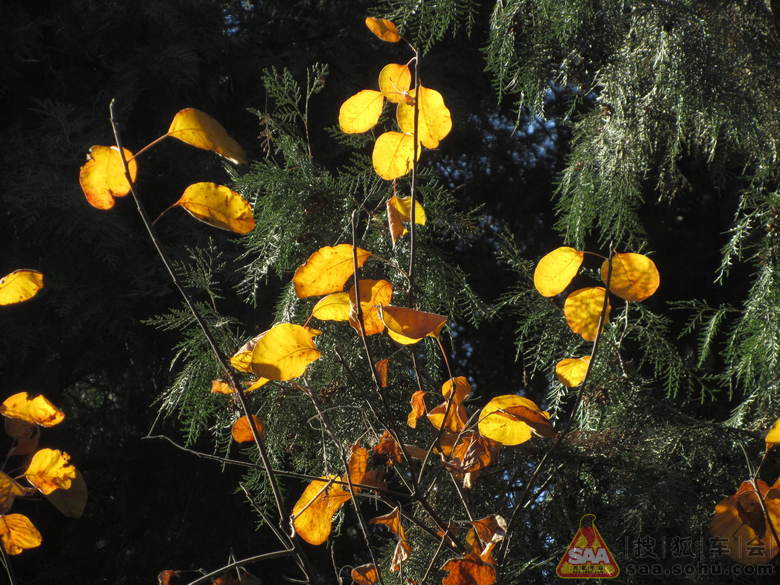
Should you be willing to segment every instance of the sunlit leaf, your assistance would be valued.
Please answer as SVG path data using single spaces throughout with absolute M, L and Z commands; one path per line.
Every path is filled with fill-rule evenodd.
M 381 306 L 380 313 L 382 320 L 388 329 L 388 334 L 394 341 L 405 345 L 417 343 L 423 338 L 427 336 L 437 337 L 448 320 L 446 316 L 402 307 L 388 306 Z
M 214 152 L 236 164 L 242 164 L 247 162 L 244 150 L 227 132 L 219 122 L 207 114 L 194 108 L 186 108 L 179 111 L 174 117 L 168 131 L 168 136 L 175 138 L 197 148 Z
M 408 415 L 407 420 L 407 425 L 412 428 L 416 428 L 418 419 L 426 413 L 426 406 L 424 398 L 427 393 L 424 391 L 420 390 L 415 392 L 414 392 L 410 400 L 411 410 Z
M 462 403 L 471 391 L 471 387 L 466 377 L 462 376 L 458 376 L 444 382 L 441 388 L 442 395 L 447 399 L 453 392 L 453 387 L 455 390 L 453 400 L 457 403 Z
M 504 445 L 517 445 L 527 441 L 535 434 L 542 436 L 551 436 L 555 434 L 548 420 L 549 414 L 540 410 L 534 402 L 526 398 L 515 395 L 503 395 L 492 398 L 479 414 L 478 427 L 480 434 Z
M 382 92 L 374 90 L 362 90 L 352 96 L 342 103 L 339 112 L 339 124 L 341 131 L 348 134 L 361 133 L 368 131 L 376 125 L 382 113 L 384 102 L 384 96 Z
M 234 441 L 238 443 L 253 442 L 254 440 L 254 436 L 250 427 L 249 419 L 245 416 L 242 416 L 234 422 L 231 428 L 231 434 Z M 265 435 L 265 426 L 262 420 L 257 415 L 252 415 L 252 420 L 258 433 L 260 440 L 263 440 Z
M 447 469 L 454 475 L 455 479 L 462 480 L 464 488 L 471 488 L 480 471 L 493 463 L 498 456 L 501 445 L 495 441 L 482 436 L 474 430 L 461 432 L 452 448 L 450 454 L 450 459 L 446 463 Z
M 302 375 L 310 363 L 318 359 L 321 355 L 312 338 L 320 333 L 315 330 L 291 323 L 282 323 L 276 325 L 266 332 L 256 343 L 252 352 L 251 367 L 254 374 L 260 377 L 282 381 L 293 379 Z
M 447 401 L 441 404 L 428 411 L 427 416 L 430 423 L 438 430 L 444 425 L 446 430 L 454 433 L 458 433 L 464 429 L 469 416 L 465 407 L 460 403 L 453 401 L 449 408 L 449 412 L 447 414 Z M 445 423 L 445 413 L 447 418 Z
M 38 547 L 42 541 L 41 535 L 35 527 L 27 517 L 21 514 L 9 514 L 0 516 L 0 540 L 6 553 L 12 555 L 16 555 L 27 549 Z
M 22 496 L 25 492 L 25 489 L 12 478 L 4 473 L 0 471 L 0 514 L 5 514 L 10 509 L 13 504 L 15 496 Z
M 293 278 L 296 296 L 300 298 L 323 295 L 343 290 L 346 281 L 354 274 L 353 247 L 349 244 L 338 244 L 340 245 L 322 247 L 313 253 L 296 271 Z M 362 267 L 371 255 L 372 253 L 357 247 L 357 264 L 358 268 Z
M 345 502 L 351 498 L 349 490 L 340 484 L 332 483 L 328 480 L 339 480 L 338 476 L 330 475 L 310 482 L 293 508 L 293 525 L 297 534 L 304 540 L 310 544 L 317 545 L 323 544 L 329 537 L 332 527 L 332 518 Z
M 352 484 L 362 483 L 367 470 L 368 461 L 369 457 L 369 453 L 367 449 L 356 444 L 352 446 L 348 462 L 349 480 Z M 347 481 L 346 476 L 341 479 Z M 355 491 L 360 491 L 357 487 Z
M 44 427 L 52 427 L 62 422 L 65 417 L 64 413 L 50 402 L 44 395 L 31 396 L 26 392 L 19 392 L 5 399 L 0 406 L 0 414 L 10 418 L 17 419 Z
M 59 450 L 44 448 L 35 453 L 24 475 L 27 480 L 44 495 L 49 494 L 57 489 L 67 489 L 71 487 L 71 482 L 76 476 L 76 468 L 69 463 L 70 455 Z
M 372 452 L 381 458 L 385 465 L 391 466 L 401 462 L 403 458 L 400 446 L 390 431 L 385 429 L 378 442 L 372 449 Z
M 635 253 L 619 253 L 612 256 L 612 271 L 609 288 L 612 293 L 627 301 L 642 301 L 654 294 L 660 285 L 660 275 L 654 262 L 647 256 Z M 602 264 L 600 272 L 602 281 L 606 284 L 609 270 L 609 262 L 605 260 Z
M 471 553 L 459 558 L 449 560 L 442 566 L 441 570 L 448 573 L 442 580 L 442 585 L 493 585 L 496 580 L 496 571 L 493 565 L 485 562 L 478 555 Z
M 368 336 L 380 333 L 386 328 L 380 316 L 379 307 L 389 304 L 392 300 L 393 288 L 391 283 L 385 280 L 360 279 L 359 283 L 360 287 L 360 305 L 363 316 L 364 333 Z M 353 285 L 347 292 L 353 307 L 350 323 L 355 330 L 360 332 L 359 323 L 356 317 L 355 304 L 355 290 Z
M 590 287 L 576 290 L 569 294 L 564 303 L 563 311 L 570 329 L 581 336 L 587 341 L 591 341 L 595 339 L 606 292 L 603 287 Z M 609 321 L 611 306 L 608 301 L 603 325 Z
M 0 279 L 0 306 L 14 304 L 24 302 L 34 297 L 44 286 L 44 277 L 42 273 L 38 271 L 29 269 L 18 269 L 8 274 Z
M 780 443 L 780 417 L 774 423 L 767 433 L 765 439 L 766 447 L 767 451 L 776 445 Z
M 411 222 L 411 197 L 399 198 L 393 194 L 386 202 L 386 207 L 388 222 L 388 227 L 393 245 L 395 245 L 398 239 L 409 231 L 402 224 Z M 415 223 L 421 225 L 425 225 L 426 221 L 426 215 L 423 206 L 417 201 L 415 201 Z
M 401 523 L 400 513 L 400 509 L 397 507 L 387 514 L 373 518 L 369 522 L 372 524 L 387 526 L 399 539 L 391 562 L 391 571 L 396 572 L 400 570 L 401 564 L 407 560 L 411 549 L 406 538 L 404 529 Z
M 394 103 L 400 103 L 406 100 L 409 94 L 409 90 L 411 83 L 411 72 L 408 65 L 391 63 L 385 66 L 380 72 L 378 80 L 379 89 L 387 100 Z
M 65 516 L 71 518 L 79 518 L 82 516 L 88 500 L 88 491 L 86 483 L 78 468 L 75 475 L 68 489 L 58 489 L 46 495 L 45 498 L 61 513 Z
M 88 202 L 94 207 L 105 210 L 110 209 L 114 206 L 116 197 L 122 197 L 130 193 L 131 187 L 126 178 L 118 148 L 114 146 L 105 146 L 95 145 L 90 148 L 87 158 L 87 162 L 80 168 L 79 181 Z M 137 164 L 131 151 L 123 149 L 132 181 L 135 182 L 137 175 Z
M 216 379 L 212 381 L 210 391 L 211 393 L 227 395 L 235 392 L 235 389 L 228 383 L 223 380 Z
M 380 39 L 387 42 L 395 43 L 400 41 L 402 37 L 400 35 L 395 24 L 391 20 L 372 17 L 367 17 L 365 20 L 365 24 L 370 31 Z
M 379 578 L 377 569 L 375 565 L 371 563 L 354 567 L 351 571 L 351 577 L 354 583 L 358 585 L 374 585 L 379 582 Z
M 389 361 L 389 358 L 385 358 L 378 361 L 374 364 L 374 367 L 378 377 L 380 386 L 382 388 L 388 387 Z
M 555 367 L 555 375 L 559 382 L 568 387 L 577 387 L 583 382 L 592 356 L 588 355 L 580 358 L 570 358 L 564 359 L 558 362 Z
M 778 553 L 780 549 L 774 539 L 758 500 L 759 496 L 750 481 L 744 481 L 735 494 L 724 499 L 716 505 L 714 515 L 710 524 L 710 533 L 721 540 L 724 545 L 722 549 L 731 559 L 743 564 L 768 564 Z M 772 523 L 776 526 L 780 525 L 780 490 L 771 489 L 765 482 L 757 479 L 756 484 Z
M 318 301 L 313 308 L 311 314 L 314 317 L 321 320 L 336 321 L 347 321 L 350 319 L 352 307 L 349 294 L 345 292 L 338 292 L 329 294 Z
M 420 85 L 419 88 L 410 90 L 409 95 L 412 99 L 402 101 L 398 103 L 396 117 L 399 127 L 403 132 L 413 135 L 415 130 L 414 119 L 414 100 L 419 95 L 417 135 L 423 146 L 433 149 L 438 147 L 440 141 L 448 135 L 452 127 L 451 115 L 443 100 L 443 96 L 437 91 Z
M 414 141 L 412 135 L 393 131 L 382 133 L 376 140 L 372 154 L 372 163 L 375 171 L 382 179 L 391 180 L 402 177 L 411 171 L 414 154 Z M 417 158 L 420 158 L 421 148 L 417 149 Z
M 492 554 L 494 547 L 505 538 L 507 526 L 506 520 L 501 515 L 490 515 L 483 518 L 471 522 L 472 527 L 466 535 L 466 541 L 472 553 L 477 555 L 484 561 L 490 563 L 494 561 Z
M 209 225 L 225 230 L 241 234 L 250 233 L 255 227 L 255 222 L 251 205 L 239 194 L 224 186 L 209 182 L 201 182 L 189 185 L 175 205 L 181 206 L 195 218 Z
M 570 247 L 559 247 L 541 258 L 534 271 L 534 286 L 542 296 L 549 297 L 559 294 L 568 286 L 579 270 L 584 258 L 584 252 L 576 250 Z

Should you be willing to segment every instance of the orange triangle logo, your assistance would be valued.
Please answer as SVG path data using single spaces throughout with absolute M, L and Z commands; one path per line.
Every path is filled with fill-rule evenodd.
M 556 575 L 561 578 L 568 579 L 572 578 L 585 579 L 609 579 L 617 577 L 620 573 L 620 569 L 595 524 L 595 514 L 584 514 L 580 520 L 579 528 L 556 568 Z

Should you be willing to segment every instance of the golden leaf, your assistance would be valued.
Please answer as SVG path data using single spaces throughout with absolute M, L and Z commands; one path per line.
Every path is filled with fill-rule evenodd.
M 348 134 L 361 133 L 368 131 L 376 125 L 382 113 L 384 102 L 384 96 L 380 91 L 372 90 L 361 90 L 343 102 L 340 108 L 338 120 L 341 131 Z
M 0 279 L 0 306 L 14 304 L 24 302 L 34 297 L 43 287 L 44 276 L 41 272 L 30 269 L 17 269 Z
M 642 301 L 654 294 L 660 285 L 660 275 L 654 262 L 647 256 L 635 253 L 619 253 L 612 256 L 612 271 L 609 288 L 612 293 L 627 301 Z M 602 280 L 606 285 L 609 269 L 609 263 L 606 259 L 602 264 L 600 274 Z
M 251 367 L 254 374 L 260 377 L 282 381 L 293 379 L 302 375 L 310 363 L 318 359 L 321 355 L 314 343 L 312 338 L 320 333 L 315 330 L 295 324 L 283 323 L 276 325 L 266 332 L 256 343 L 252 352 Z
M 71 487 L 71 482 L 76 476 L 76 468 L 69 462 L 70 456 L 66 453 L 59 450 L 44 448 L 35 453 L 24 475 L 27 480 L 44 495 L 49 494 L 57 489 L 67 489 Z
M 250 427 L 249 420 L 246 416 L 242 416 L 234 422 L 231 428 L 231 434 L 234 441 L 238 443 L 253 442 L 254 440 L 254 436 Z M 261 441 L 264 439 L 265 433 L 265 426 L 262 420 L 257 415 L 252 415 L 252 419 Z
M 335 246 L 325 246 L 314 252 L 296 271 L 293 278 L 296 296 L 300 298 L 323 295 L 342 290 L 346 282 L 354 274 L 353 246 L 349 244 L 340 244 Z M 358 268 L 362 267 L 371 255 L 372 253 L 357 247 L 357 264 Z
M 409 90 L 411 83 L 411 72 L 408 65 L 391 63 L 385 66 L 379 73 L 378 82 L 379 89 L 387 100 L 394 103 L 400 103 L 405 101 L 409 94 Z
M 375 565 L 371 563 L 354 567 L 351 571 L 351 577 L 354 583 L 358 585 L 375 585 L 379 580 L 378 571 Z
M 314 317 L 321 320 L 336 321 L 348 321 L 351 315 L 352 307 L 349 294 L 345 292 L 338 292 L 329 294 L 318 301 L 313 308 L 311 314 Z
M 606 292 L 603 287 L 590 287 L 576 290 L 569 294 L 564 303 L 563 311 L 570 329 L 587 341 L 591 341 L 595 339 Z M 611 306 L 608 301 L 603 325 L 608 324 Z
M 411 171 L 414 154 L 414 141 L 412 135 L 393 131 L 382 133 L 376 140 L 372 154 L 372 163 L 375 171 L 382 179 L 391 180 L 404 176 Z M 422 149 L 418 147 L 417 152 L 418 160 Z
M 448 573 L 442 580 L 442 585 L 493 585 L 496 580 L 496 571 L 492 564 L 487 563 L 475 554 L 467 554 L 465 556 L 447 561 L 440 569 Z
M 395 341 L 401 344 L 407 345 L 416 343 L 426 336 L 437 337 L 440 333 L 447 321 L 447 316 L 401 307 L 389 306 L 381 306 L 380 313 L 382 320 L 388 329 L 388 335 Z
M 62 422 L 65 417 L 64 413 L 50 402 L 44 395 L 31 396 L 26 392 L 20 392 L 5 399 L 0 406 L 0 414 L 10 418 L 17 419 L 44 427 L 52 427 Z
M 308 543 L 316 546 L 324 543 L 329 537 L 332 527 L 332 518 L 345 502 L 351 498 L 349 490 L 340 484 L 335 484 L 328 480 L 338 480 L 339 476 L 329 475 L 316 480 L 311 481 L 293 507 L 293 526 L 297 534 Z
M 385 358 L 378 361 L 373 365 L 378 376 L 380 387 L 385 389 L 388 385 L 389 363 L 389 359 Z
M 589 355 L 578 358 L 570 358 L 564 359 L 558 362 L 555 367 L 555 375 L 559 382 L 568 387 L 575 387 L 580 385 L 583 381 L 587 371 L 591 356 Z
M 13 504 L 15 496 L 22 496 L 25 492 L 25 489 L 12 478 L 4 473 L 0 471 L 0 514 L 5 514 L 10 509 Z
M 370 524 L 383 525 L 388 527 L 399 539 L 391 563 L 391 571 L 398 572 L 402 563 L 408 559 L 411 548 L 407 541 L 403 527 L 400 520 L 400 509 L 396 506 L 392 511 L 387 514 L 373 518 L 369 522 Z
M 765 437 L 766 449 L 767 451 L 776 445 L 780 443 L 780 418 L 778 418 L 773 424 L 767 433 Z
M 576 250 L 570 247 L 560 247 L 543 256 L 534 270 L 534 286 L 542 296 L 549 297 L 555 296 L 565 290 L 577 273 L 583 261 L 584 252 Z
M 131 187 L 126 178 L 118 148 L 114 146 L 93 145 L 87 155 L 87 162 L 81 167 L 79 177 L 80 185 L 89 203 L 94 207 L 104 210 L 110 209 L 114 206 L 116 197 L 122 197 L 130 193 Z M 137 176 L 137 164 L 131 151 L 123 148 L 131 179 L 134 183 Z
M 408 232 L 402 222 L 411 222 L 411 197 L 398 198 L 394 195 L 387 200 L 386 205 L 389 232 L 394 246 L 397 240 Z M 417 201 L 415 201 L 415 224 L 426 225 L 426 215 L 423 206 Z
M 447 415 L 447 402 L 441 404 L 428 411 L 427 416 L 430 423 L 438 430 L 444 425 L 446 430 L 456 434 L 463 430 L 469 417 L 467 411 L 464 406 L 460 403 L 453 401 L 449 408 L 449 412 Z M 444 419 L 446 413 L 447 416 L 446 423 Z
M 380 39 L 387 42 L 395 43 L 400 41 L 402 37 L 400 35 L 395 24 L 391 20 L 372 17 L 366 17 L 365 22 L 368 29 L 376 36 Z
M 0 540 L 6 553 L 12 555 L 16 555 L 27 549 L 38 547 L 42 541 L 41 535 L 35 527 L 27 517 L 21 514 L 9 514 L 0 516 Z
M 471 387 L 466 377 L 462 376 L 458 376 L 446 381 L 442 384 L 441 390 L 443 397 L 448 398 L 452 394 L 454 386 L 455 391 L 453 397 L 453 401 L 457 403 L 462 403 L 471 391 Z
M 531 439 L 533 433 L 543 436 L 549 436 L 554 433 L 548 419 L 548 413 L 540 411 L 539 407 L 531 400 L 517 395 L 503 395 L 492 398 L 479 413 L 478 428 L 481 435 L 508 446 L 521 444 Z
M 418 419 L 426 413 L 426 406 L 424 399 L 426 392 L 421 390 L 414 392 L 410 400 L 411 410 L 408 415 L 407 420 L 407 425 L 412 428 L 416 428 Z
M 207 114 L 194 108 L 185 108 L 176 113 L 173 119 L 167 135 L 200 149 L 212 151 L 236 164 L 242 164 L 247 162 L 244 150 L 227 132 L 219 122 Z
M 251 205 L 239 194 L 224 186 L 209 182 L 198 182 L 187 187 L 179 200 L 174 204 L 182 207 L 198 220 L 217 228 L 241 234 L 250 233 L 255 227 L 255 222 Z
M 360 287 L 360 307 L 363 314 L 363 324 L 366 336 L 377 334 L 383 332 L 385 327 L 380 315 L 379 307 L 389 304 L 392 300 L 393 289 L 391 283 L 385 280 L 360 279 L 359 283 Z M 356 317 L 355 302 L 355 290 L 353 285 L 348 291 L 352 309 L 350 323 L 354 329 L 360 333 L 360 328 Z
M 413 99 L 400 101 L 397 106 L 396 119 L 401 130 L 413 136 L 415 128 L 414 123 L 415 99 L 419 94 L 418 105 L 418 122 L 417 126 L 418 134 L 418 139 L 425 147 L 433 149 L 438 147 L 440 141 L 448 135 L 452 127 L 451 115 L 443 100 L 443 96 L 437 91 L 420 85 L 419 88 L 410 90 L 408 95 Z
M 227 395 L 234 393 L 235 389 L 228 383 L 223 380 L 216 379 L 212 381 L 210 391 L 211 393 Z
M 385 465 L 391 466 L 401 462 L 403 459 L 400 446 L 388 429 L 385 429 L 378 442 L 372 449 L 372 452 L 383 459 Z

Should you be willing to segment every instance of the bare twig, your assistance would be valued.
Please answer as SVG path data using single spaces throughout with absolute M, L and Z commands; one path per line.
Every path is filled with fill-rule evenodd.
M 291 549 L 261 554 L 232 562 L 216 570 L 202 576 L 186 585 L 199 585 L 210 582 L 213 579 L 220 576 L 225 572 L 235 567 L 239 567 L 256 562 L 275 559 L 287 556 L 294 556 L 298 553 Z

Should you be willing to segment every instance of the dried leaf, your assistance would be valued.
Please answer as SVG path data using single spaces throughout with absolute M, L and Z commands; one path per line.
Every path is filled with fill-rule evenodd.
M 577 358 L 570 358 L 564 359 L 558 362 L 555 367 L 555 375 L 559 382 L 568 387 L 575 387 L 580 385 L 584 379 L 591 359 L 590 355 Z
M 627 301 L 642 301 L 653 295 L 660 285 L 660 275 L 654 262 L 647 256 L 635 253 L 619 253 L 612 256 L 612 271 L 609 288 L 612 293 Z M 602 264 L 600 272 L 602 281 L 606 284 L 609 270 L 609 263 L 606 259 Z
M 338 244 L 340 245 L 322 247 L 313 253 L 296 271 L 293 278 L 296 296 L 300 298 L 323 295 L 343 290 L 346 281 L 354 274 L 353 247 L 349 244 Z M 358 268 L 362 267 L 372 253 L 357 247 L 357 264 Z
M 351 570 L 351 577 L 354 583 L 358 585 L 374 585 L 379 582 L 378 570 L 374 564 L 370 563 L 356 567 Z
M 69 489 L 58 489 L 46 495 L 46 499 L 65 516 L 71 518 L 80 518 L 83 514 L 88 498 L 88 492 L 86 483 L 80 471 L 77 468 L 76 475 L 71 482 Z
M 543 256 L 537 265 L 534 272 L 534 286 L 542 296 L 551 297 L 561 293 L 568 286 L 579 270 L 584 258 L 584 252 L 576 250 L 570 247 L 560 247 Z
M 382 92 L 374 90 L 362 90 L 352 96 L 342 103 L 339 112 L 339 125 L 342 132 L 350 134 L 361 133 L 368 131 L 376 125 L 382 113 L 384 102 L 384 96 Z
M 88 201 L 93 207 L 104 210 L 110 209 L 114 206 L 116 197 L 122 197 L 130 193 L 131 188 L 126 178 L 118 148 L 114 146 L 93 145 L 87 155 L 87 162 L 81 167 L 79 177 L 80 185 Z M 134 183 L 137 176 L 137 164 L 131 151 L 123 148 L 131 179 Z
M 321 332 L 300 325 L 288 323 L 282 323 L 276 325 L 266 332 L 255 344 L 252 352 L 251 365 L 252 371 L 255 375 L 272 380 L 286 381 L 300 376 L 305 372 L 308 365 L 319 358 L 321 354 L 313 342 L 313 338 Z
M 230 384 L 223 380 L 216 379 L 212 380 L 210 392 L 217 394 L 229 395 L 235 392 L 235 390 Z
M 472 553 L 477 555 L 484 561 L 493 564 L 494 560 L 492 554 L 494 547 L 505 538 L 507 526 L 506 520 L 501 515 L 490 515 L 483 518 L 471 522 L 472 527 L 466 535 L 466 541 L 470 548 Z
M 411 83 L 411 72 L 408 65 L 391 63 L 387 65 L 380 71 L 378 79 L 379 89 L 388 101 L 394 103 L 403 103 L 409 96 L 409 90 Z
M 181 206 L 198 220 L 217 228 L 241 234 L 247 234 L 255 228 L 255 222 L 251 205 L 239 194 L 227 187 L 210 182 L 200 182 L 188 186 L 175 205 Z
M 382 178 L 386 180 L 392 180 L 402 177 L 411 171 L 414 154 L 414 141 L 412 135 L 393 131 L 382 133 L 376 140 L 372 154 L 372 162 L 375 172 Z M 419 159 L 422 148 L 417 148 L 417 158 Z
M 388 388 L 389 361 L 388 357 L 377 361 L 374 365 L 374 367 L 378 377 L 380 386 L 382 388 Z
M 407 420 L 407 425 L 412 428 L 416 428 L 418 419 L 425 414 L 427 409 L 424 398 L 427 393 L 424 391 L 420 390 L 415 392 L 414 392 L 410 400 L 411 410 L 408 415 Z
M 35 527 L 27 517 L 21 514 L 9 514 L 0 516 L 0 540 L 6 553 L 12 555 L 16 555 L 27 549 L 38 547 L 42 541 L 41 535 Z
M 372 17 L 366 17 L 365 22 L 368 29 L 376 36 L 380 39 L 387 42 L 395 43 L 400 41 L 402 37 L 400 35 L 395 24 L 391 20 Z
M 5 399 L 0 406 L 0 414 L 10 418 L 17 419 L 44 427 L 52 427 L 62 422 L 65 417 L 64 413 L 50 402 L 44 395 L 31 396 L 26 392 L 20 392 Z
M 388 227 L 393 245 L 395 245 L 398 239 L 409 232 L 403 225 L 403 222 L 411 223 L 411 197 L 398 198 L 394 194 L 386 201 L 386 207 L 388 222 Z M 415 224 L 425 225 L 426 221 L 426 215 L 423 206 L 417 201 L 415 201 Z
M 414 119 L 414 100 L 419 95 L 417 134 L 419 140 L 423 146 L 432 149 L 437 148 L 441 140 L 448 135 L 452 127 L 451 115 L 443 100 L 443 96 L 437 91 L 420 85 L 419 88 L 410 90 L 409 95 L 411 99 L 398 102 L 396 117 L 400 129 L 407 134 L 413 135 L 415 130 Z
M 427 416 L 430 423 L 438 430 L 444 424 L 446 430 L 456 434 L 463 430 L 469 417 L 468 412 L 462 404 L 453 401 L 449 409 L 446 422 L 443 420 L 447 411 L 447 401 L 441 404 L 428 411 Z
M 5 429 L 7 434 L 15 439 L 15 443 L 8 453 L 8 457 L 29 455 L 33 453 L 37 450 L 41 433 L 39 426 L 16 419 L 5 418 Z
M 231 434 L 234 441 L 238 443 L 253 442 L 254 440 L 254 436 L 250 427 L 249 420 L 246 416 L 242 416 L 234 422 L 231 428 Z M 262 420 L 257 415 L 252 415 L 252 419 L 259 436 L 260 440 L 263 440 L 265 435 L 265 426 Z
M 548 421 L 549 414 L 541 411 L 533 401 L 517 395 L 503 395 L 492 398 L 479 414 L 478 428 L 481 435 L 505 445 L 517 445 L 528 441 L 534 433 L 544 436 L 549 436 L 555 433 Z
M 588 341 L 595 340 L 606 291 L 603 287 L 589 287 L 576 290 L 569 294 L 564 303 L 563 311 L 570 329 Z M 608 323 L 611 310 L 611 306 L 607 300 L 607 305 L 604 324 Z
M 45 496 L 57 489 L 69 489 L 72 481 L 76 476 L 76 468 L 69 463 L 70 455 L 59 450 L 44 448 L 35 453 L 24 475 L 27 480 Z
M 447 316 L 401 307 L 389 306 L 381 306 L 380 313 L 382 320 L 388 329 L 388 334 L 394 341 L 405 345 L 417 343 L 423 338 L 427 336 L 437 337 L 440 333 L 447 321 Z
M 492 564 L 484 562 L 477 554 L 468 554 L 463 557 L 449 560 L 442 566 L 441 570 L 448 573 L 442 580 L 442 585 L 493 585 L 496 580 L 496 571 Z
M 457 403 L 462 403 L 471 391 L 471 387 L 466 377 L 462 376 L 458 376 L 444 382 L 441 388 L 442 395 L 447 399 L 452 394 L 454 386 L 455 391 L 453 397 L 453 401 Z
M 25 489 L 12 478 L 4 473 L 0 471 L 0 514 L 5 514 L 10 509 L 13 504 L 15 496 L 22 496 L 25 492 Z
M 197 148 L 214 152 L 236 164 L 243 164 L 247 162 L 244 150 L 227 132 L 219 122 L 207 114 L 194 108 L 185 108 L 176 113 L 173 119 L 167 135 Z
M 381 457 L 386 465 L 391 466 L 402 461 L 403 458 L 400 446 L 388 429 L 385 429 L 378 442 L 372 449 L 372 452 Z
M 407 541 L 400 517 L 400 509 L 397 507 L 387 514 L 373 518 L 369 522 L 370 524 L 383 525 L 388 527 L 399 538 L 391 563 L 391 571 L 396 572 L 400 570 L 402 563 L 407 560 L 411 551 L 411 548 Z
M 20 303 L 31 299 L 44 287 L 44 277 L 42 273 L 38 271 L 29 269 L 18 269 L 0 278 L 0 306 Z

